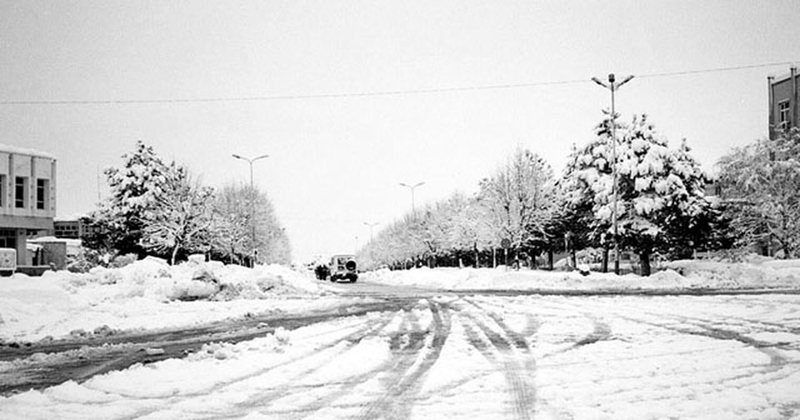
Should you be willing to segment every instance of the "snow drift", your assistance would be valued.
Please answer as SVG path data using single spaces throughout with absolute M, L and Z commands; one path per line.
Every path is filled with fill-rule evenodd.
M 32 277 L 22 274 L 16 274 L 9 278 L 0 278 L 0 340 L 36 340 L 48 337 L 81 336 L 97 333 L 108 334 L 118 330 L 167 328 L 198 324 L 270 311 L 289 310 L 308 306 L 310 301 L 316 306 L 333 304 L 328 300 L 319 298 L 328 292 L 309 276 L 279 265 L 259 266 L 253 269 L 215 262 L 205 263 L 192 262 L 171 266 L 159 259 L 147 258 L 121 268 L 94 268 L 89 273 L 47 272 L 42 277 Z M 295 299 L 299 297 L 309 297 L 314 299 Z
M 364 280 L 385 284 L 452 290 L 504 290 L 558 292 L 678 292 L 713 290 L 739 291 L 752 290 L 800 290 L 800 260 L 755 260 L 743 263 L 734 263 L 700 260 L 684 260 L 664 264 L 665 270 L 646 277 L 631 274 L 620 276 L 609 273 L 592 272 L 585 276 L 577 271 L 514 271 L 503 267 L 495 269 L 420 268 L 408 271 L 397 271 L 381 270 L 363 275 Z

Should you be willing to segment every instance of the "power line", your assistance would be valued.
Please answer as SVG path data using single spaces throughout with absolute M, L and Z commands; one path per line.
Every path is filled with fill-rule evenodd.
M 500 90 L 570 85 L 589 83 L 591 79 L 582 79 L 547 81 L 454 87 L 360 92 L 284 95 L 242 96 L 224 97 L 188 98 L 132 99 L 92 100 L 18 100 L 0 101 L 0 105 L 92 105 L 165 104 L 203 103 L 242 102 L 251 102 L 316 99 L 330 99 L 412 95 L 450 93 L 492 90 Z M 797 61 L 786 61 L 738 66 L 644 74 L 637 74 L 636 78 L 654 78 L 680 76 L 707 73 L 723 72 L 794 64 Z
M 552 81 L 510 84 L 503 84 L 462 87 L 420 89 L 385 91 L 296 95 L 254 96 L 224 97 L 203 98 L 135 99 L 109 100 L 64 100 L 42 101 L 1 101 L 0 105 L 51 105 L 90 104 L 155 104 L 188 103 L 240 102 L 267 101 L 317 99 L 351 98 L 364 97 L 413 95 L 488 90 L 495 90 L 570 84 L 585 83 L 589 80 L 565 80 L 561 81 Z
M 665 77 L 686 75 L 721 72 L 741 70 L 747 69 L 762 68 L 783 65 L 792 65 L 798 62 L 796 61 L 789 61 L 785 62 L 778 62 L 747 65 L 728 67 L 722 67 L 706 69 L 682 71 L 660 73 L 656 73 L 636 75 L 636 78 L 648 78 Z

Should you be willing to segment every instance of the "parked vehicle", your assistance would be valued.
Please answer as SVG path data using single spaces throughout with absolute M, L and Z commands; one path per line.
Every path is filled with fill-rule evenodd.
M 353 283 L 357 281 L 358 276 L 357 269 L 357 264 L 354 255 L 348 254 L 342 254 L 338 255 L 334 255 L 331 259 L 329 266 L 329 278 L 331 282 L 336 282 L 340 280 L 346 280 Z
M 16 249 L 10 248 L 0 248 L 0 275 L 8 276 L 12 274 L 16 271 L 17 267 L 16 263 L 17 261 L 17 256 Z

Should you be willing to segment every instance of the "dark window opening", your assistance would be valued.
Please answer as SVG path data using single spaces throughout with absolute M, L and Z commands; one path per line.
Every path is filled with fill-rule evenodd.
M 36 192 L 36 208 L 40 210 L 46 210 L 48 200 L 47 199 L 49 187 L 49 182 L 45 179 L 37 179 Z
M 26 200 L 26 193 L 27 179 L 24 177 L 16 177 L 15 182 L 15 208 L 25 208 Z

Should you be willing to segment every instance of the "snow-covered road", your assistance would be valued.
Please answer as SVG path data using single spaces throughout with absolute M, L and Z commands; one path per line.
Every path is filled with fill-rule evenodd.
M 234 344 L 213 343 L 182 359 L 171 359 L 96 376 L 81 383 L 69 382 L 53 387 L 0 398 L 0 418 L 132 419 L 199 418 L 295 419 L 300 418 L 486 418 L 623 419 L 669 418 L 770 419 L 800 418 L 800 296 L 775 294 L 718 296 L 599 296 L 595 297 L 422 294 L 414 299 L 406 293 L 407 305 L 401 310 L 376 311 L 356 316 L 343 313 L 320 322 Z

